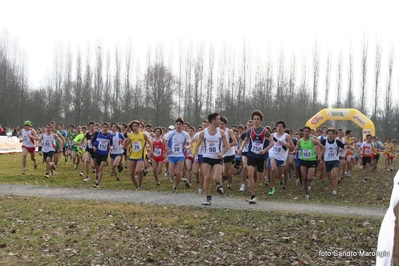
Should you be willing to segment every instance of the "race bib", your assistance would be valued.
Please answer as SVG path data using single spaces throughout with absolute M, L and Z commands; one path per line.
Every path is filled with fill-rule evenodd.
M 215 147 L 209 147 L 208 150 L 209 153 L 217 153 L 217 148 Z
M 280 153 L 281 151 L 281 146 L 274 145 L 273 150 L 273 152 Z
M 175 144 L 173 147 L 173 153 L 178 153 L 182 152 L 182 144 Z
M 371 149 L 365 149 L 365 153 L 366 155 L 370 155 L 371 153 Z
M 259 153 L 262 149 L 263 147 L 262 143 L 257 142 L 253 142 L 252 144 L 251 151 L 252 153 L 259 154 Z
M 142 146 L 141 142 L 137 141 L 138 142 L 134 142 L 133 141 L 132 148 L 134 152 L 138 152 L 142 150 Z
M 88 140 L 87 143 L 88 148 L 91 149 L 93 148 L 91 140 Z
M 86 143 L 82 143 L 80 146 L 81 149 L 84 150 L 86 149 Z
M 46 140 L 44 144 L 45 147 L 51 147 L 51 141 L 50 140 Z
M 162 155 L 162 149 L 160 148 L 154 148 L 154 156 L 159 157 Z
M 302 158 L 305 159 L 311 159 L 312 155 L 312 153 L 311 149 L 303 149 L 302 152 Z
M 23 137 L 23 142 L 27 143 L 28 141 L 28 137 L 26 136 Z
M 116 153 L 120 153 L 121 149 L 119 145 L 114 145 L 113 148 L 113 152 Z
M 199 150 L 199 154 L 204 154 L 205 152 L 205 147 L 202 145 L 201 145 Z
M 108 141 L 99 141 L 98 149 L 101 151 L 107 151 L 108 145 Z

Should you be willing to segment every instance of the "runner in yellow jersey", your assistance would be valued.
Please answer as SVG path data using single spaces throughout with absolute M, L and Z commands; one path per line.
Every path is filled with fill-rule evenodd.
M 392 172 L 395 166 L 395 162 L 398 155 L 399 149 L 396 139 L 395 138 L 392 142 L 390 152 L 389 159 L 391 166 L 390 171 Z
M 383 147 L 384 151 L 385 165 L 385 169 L 389 171 L 390 160 L 389 159 L 391 147 L 392 145 L 391 138 L 387 137 L 385 142 L 384 145 L 384 149 Z
M 132 131 L 125 143 L 124 148 L 127 149 L 130 147 L 129 164 L 129 168 L 131 179 L 137 190 L 141 190 L 142 188 L 143 175 L 142 171 L 144 167 L 144 155 L 146 147 L 146 144 L 148 144 L 150 148 L 149 156 L 152 156 L 152 143 L 147 135 L 139 130 L 140 121 L 134 120 L 129 125 L 129 127 Z M 135 176 L 138 175 L 139 179 L 137 183 Z

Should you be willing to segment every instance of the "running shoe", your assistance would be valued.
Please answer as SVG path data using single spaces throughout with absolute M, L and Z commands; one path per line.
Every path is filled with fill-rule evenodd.
M 275 188 L 272 188 L 270 189 L 268 194 L 271 195 L 273 195 L 275 192 Z
M 256 204 L 257 202 L 257 200 L 255 196 L 254 199 L 253 197 L 250 201 L 249 199 L 249 204 Z

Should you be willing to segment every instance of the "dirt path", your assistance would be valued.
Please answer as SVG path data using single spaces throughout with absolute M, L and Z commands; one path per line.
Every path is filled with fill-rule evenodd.
M 0 195 L 36 196 L 52 198 L 79 199 L 98 200 L 116 202 L 127 202 L 166 205 L 187 206 L 206 208 L 237 209 L 248 209 L 264 211 L 277 211 L 303 213 L 343 215 L 348 215 L 381 218 L 386 214 L 384 209 L 376 207 L 364 207 L 342 206 L 322 204 L 281 202 L 263 200 L 259 200 L 257 204 L 251 205 L 243 199 L 234 197 L 215 195 L 213 197 L 211 206 L 202 206 L 201 203 L 205 200 L 205 195 L 182 193 L 158 192 L 136 191 L 121 191 L 98 189 L 80 189 L 58 188 L 40 186 L 18 185 L 10 185 L 0 184 Z

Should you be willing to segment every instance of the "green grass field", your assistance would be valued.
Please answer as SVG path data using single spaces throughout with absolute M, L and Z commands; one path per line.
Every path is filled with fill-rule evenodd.
M 167 265 L 352 265 L 370 265 L 375 261 L 375 257 L 361 256 L 325 256 L 326 252 L 354 251 L 358 252 L 363 250 L 369 252 L 375 250 L 379 227 L 381 221 L 377 219 L 358 218 L 318 215 L 296 214 L 277 212 L 265 212 L 242 210 L 222 210 L 156 206 L 85 201 L 76 201 L 30 197 L 0 196 L 1 223 L 0 258 L 1 265 Z
M 363 171 L 358 165 L 352 173 L 352 178 L 347 178 L 339 185 L 338 196 L 333 196 L 330 190 L 326 190 L 329 182 L 321 182 L 316 180 L 316 184 L 311 191 L 311 198 L 310 202 L 347 205 L 378 206 L 384 207 L 388 206 L 392 189 L 393 178 L 397 171 L 390 172 L 383 170 L 383 162 L 380 162 L 379 170 L 371 174 L 368 182 L 363 182 Z M 43 177 L 45 170 L 45 164 L 39 163 L 38 169 L 34 170 L 32 161 L 28 161 L 27 173 L 21 176 L 21 154 L 15 155 L 0 155 L 2 167 L 0 174 L 0 183 L 27 184 L 59 187 L 80 188 L 91 188 L 94 183 L 94 175 L 92 173 L 90 182 L 85 183 L 79 175 L 80 170 L 75 170 L 70 162 L 66 163 L 62 160 L 57 168 L 56 176 L 47 179 Z M 306 202 L 303 191 L 301 191 L 299 186 L 296 186 L 294 178 L 289 180 L 285 191 L 278 188 L 273 196 L 268 195 L 269 187 L 260 182 L 257 185 L 257 196 L 258 200 L 269 200 L 299 202 Z M 120 175 L 121 181 L 117 183 L 111 173 L 111 167 L 106 167 L 104 176 L 100 185 L 101 188 L 120 190 L 135 190 L 131 181 L 127 168 Z M 169 178 L 161 175 L 161 186 L 156 186 L 152 173 L 152 169 L 150 169 L 150 173 L 144 178 L 143 189 L 147 191 L 172 191 L 172 183 L 170 183 Z M 226 182 L 224 183 L 225 195 L 248 198 L 250 197 L 248 188 L 244 193 L 238 191 L 241 181 L 240 176 L 234 176 L 233 181 L 233 189 L 228 191 Z M 181 181 L 178 190 L 179 193 L 198 193 L 199 186 L 194 182 L 191 188 L 187 189 Z M 37 156 L 38 160 L 42 160 L 42 156 Z

